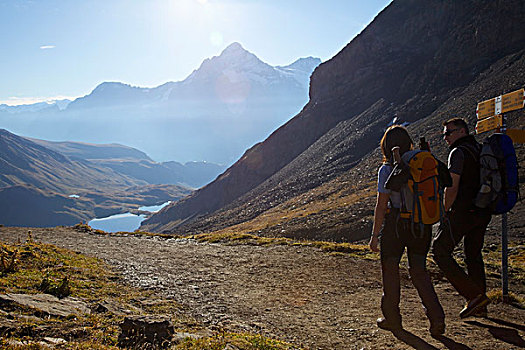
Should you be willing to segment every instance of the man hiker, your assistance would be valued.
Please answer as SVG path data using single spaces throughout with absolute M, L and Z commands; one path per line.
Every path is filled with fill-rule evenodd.
M 474 206 L 474 200 L 480 186 L 480 171 L 479 158 L 481 146 L 469 132 L 466 120 L 459 118 L 453 118 L 444 122 L 443 138 L 450 148 L 448 166 L 452 179 L 452 186 L 445 189 L 444 198 L 444 205 L 446 213 L 446 219 L 440 224 L 437 235 L 433 243 L 433 253 L 434 259 L 452 285 L 467 301 L 466 305 L 460 313 L 461 318 L 472 316 L 486 316 L 487 305 L 491 302 L 486 295 L 486 281 L 482 250 L 486 228 L 491 219 L 491 213 L 485 209 L 479 209 Z M 467 272 L 456 262 L 452 255 L 455 246 L 464 238 L 464 250 Z

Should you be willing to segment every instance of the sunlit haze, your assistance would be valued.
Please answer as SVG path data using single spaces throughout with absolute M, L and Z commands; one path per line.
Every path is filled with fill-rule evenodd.
M 0 62 L 0 104 L 18 105 L 64 98 L 72 99 L 88 94 L 103 81 L 116 81 L 143 87 L 157 86 L 166 82 L 183 80 L 207 58 L 217 55 L 232 42 L 238 42 L 265 62 L 274 65 L 288 65 L 300 57 L 315 56 L 324 61 L 330 59 L 370 22 L 390 1 L 384 0 L 356 1 L 352 0 L 302 1 L 256 0 L 140 0 L 134 1 L 114 0 L 71 1 L 61 0 L 39 1 L 0 0 L 0 30 L 3 34 Z

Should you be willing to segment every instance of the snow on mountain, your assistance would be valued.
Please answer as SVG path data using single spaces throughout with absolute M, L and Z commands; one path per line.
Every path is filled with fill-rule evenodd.
M 274 68 L 283 74 L 293 77 L 302 85 L 308 86 L 310 77 L 315 68 L 321 63 L 321 60 L 310 56 L 306 58 L 301 58 L 291 64 L 287 66 L 278 66 Z
M 69 104 L 72 101 L 68 99 L 63 99 L 61 100 L 54 100 L 42 102 L 39 102 L 31 104 L 25 104 L 12 106 L 5 104 L 0 104 L 0 113 L 2 111 L 14 114 L 20 113 L 31 112 L 37 112 L 45 109 L 52 108 L 57 108 L 61 110 L 65 109 Z
M 244 77 L 253 81 L 263 84 L 271 83 L 271 80 L 277 78 L 275 68 L 263 62 L 253 54 L 247 51 L 238 43 L 233 43 L 224 49 L 220 56 L 216 56 L 204 60 L 200 67 L 191 74 L 188 78 L 184 80 L 184 84 L 192 84 L 198 82 L 205 82 L 218 76 L 223 74 L 234 80 L 240 78 L 239 74 L 242 73 Z
M 205 59 L 199 68 L 193 71 L 187 78 L 180 82 L 169 82 L 154 88 L 142 88 L 118 82 L 105 82 L 100 84 L 88 95 L 78 99 L 71 103 L 70 108 L 118 105 L 148 104 L 165 101 L 169 99 L 186 98 L 190 95 L 194 95 L 209 90 L 225 89 L 244 84 L 253 87 L 254 84 L 264 87 L 275 85 L 284 85 L 288 88 L 299 88 L 303 91 L 308 90 L 309 78 L 313 70 L 321 63 L 320 59 L 311 57 L 302 58 L 287 66 L 281 67 L 274 67 L 260 60 L 257 56 L 243 48 L 241 44 L 234 42 L 224 49 L 220 55 Z
M 66 109 L 68 105 L 73 101 L 68 99 L 67 99 L 64 99 L 60 100 L 55 100 L 54 102 L 60 110 L 62 110 Z
M 308 100 L 309 76 L 321 60 L 310 57 L 298 60 L 288 66 L 274 67 L 262 61 L 254 54 L 246 50 L 238 43 L 232 43 L 218 55 L 207 59 L 183 81 L 170 82 L 151 88 L 138 87 L 120 82 L 102 82 L 90 94 L 72 101 L 64 111 L 44 109 L 33 114 L 29 112 L 19 118 L 9 118 L 0 111 L 0 123 L 18 133 L 41 139 L 58 140 L 66 139 L 90 143 L 119 143 L 142 149 L 159 161 L 176 159 L 180 161 L 204 160 L 216 163 L 231 164 L 248 148 L 259 142 L 301 110 Z

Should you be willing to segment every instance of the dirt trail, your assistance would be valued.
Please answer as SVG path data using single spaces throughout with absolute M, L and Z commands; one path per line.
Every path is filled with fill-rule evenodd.
M 116 268 L 130 284 L 155 290 L 174 299 L 186 307 L 189 313 L 210 327 L 217 326 L 239 331 L 259 332 L 267 336 L 279 338 L 308 349 L 514 349 L 525 347 L 525 311 L 501 304 L 489 306 L 490 319 L 473 319 L 463 323 L 457 315 L 463 302 L 447 282 L 438 282 L 436 288 L 447 315 L 447 330 L 445 338 L 432 339 L 427 331 L 428 324 L 416 292 L 403 270 L 402 289 L 402 310 L 406 332 L 396 335 L 376 328 L 375 321 L 380 314 L 379 303 L 381 294 L 380 271 L 379 263 L 340 255 L 331 255 L 314 248 L 302 246 L 263 246 L 198 243 L 194 240 L 127 236 L 106 236 L 77 232 L 69 228 L 32 229 L 34 239 L 104 259 Z M 0 239 L 10 241 L 25 240 L 28 229 L 0 228 Z

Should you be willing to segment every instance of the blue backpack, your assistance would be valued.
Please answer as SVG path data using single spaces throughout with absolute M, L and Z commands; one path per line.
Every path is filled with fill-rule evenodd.
M 492 214 L 501 214 L 510 211 L 516 203 L 518 198 L 518 167 L 516 153 L 511 138 L 507 135 L 499 133 L 495 133 L 486 139 L 483 143 L 479 160 L 480 164 L 480 188 L 474 203 L 478 208 L 487 208 L 491 210 Z

